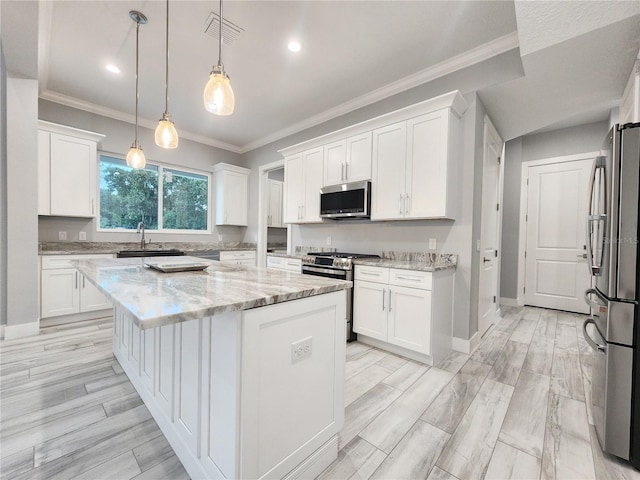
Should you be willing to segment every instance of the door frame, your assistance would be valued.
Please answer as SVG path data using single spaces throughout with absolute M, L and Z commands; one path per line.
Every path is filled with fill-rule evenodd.
M 269 172 L 281 169 L 285 167 L 284 159 L 258 166 L 258 231 L 257 240 L 256 265 L 259 267 L 266 267 L 267 240 L 268 232 L 267 220 L 268 194 L 269 190 L 268 185 Z M 289 250 L 291 243 L 291 226 L 287 224 L 287 247 Z
M 497 185 L 498 191 L 498 203 L 501 207 L 496 220 L 496 247 L 498 254 L 494 264 L 496 271 L 496 298 L 494 314 L 495 320 L 501 315 L 500 278 L 502 250 L 502 234 L 503 190 L 505 155 L 505 143 L 501 136 L 495 127 L 489 116 L 485 114 L 484 117 L 483 142 L 483 161 L 482 176 L 484 179 L 484 167 L 485 157 L 487 150 L 487 143 L 489 134 L 494 137 L 501 143 Z M 480 327 L 480 296 L 478 287 L 477 312 L 477 330 L 479 333 Z M 485 203 L 484 192 L 481 192 L 481 207 L 480 216 L 482 219 L 482 211 L 486 207 Z M 480 229 L 478 242 L 476 246 L 480 248 L 479 254 L 482 248 L 482 225 L 480 225 Z M 480 279 L 481 263 L 481 259 L 482 255 L 478 255 L 477 261 L 478 265 L 478 280 Z M 493 210 L 493 203 L 490 208 Z
M 553 157 L 543 159 L 526 161 L 522 162 L 521 177 L 520 216 L 519 222 L 518 255 L 517 301 L 517 306 L 524 306 L 524 293 L 526 273 L 526 264 L 525 259 L 527 228 L 527 223 L 525 220 L 528 209 L 528 187 L 527 182 L 528 178 L 529 168 L 538 166 L 564 163 L 576 161 L 593 159 L 600 154 L 597 150 L 583 153 Z

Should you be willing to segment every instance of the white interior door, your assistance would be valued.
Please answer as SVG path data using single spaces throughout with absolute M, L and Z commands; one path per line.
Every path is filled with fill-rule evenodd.
M 484 135 L 483 174 L 480 252 L 480 268 L 478 316 L 478 334 L 482 336 L 495 321 L 497 308 L 498 262 L 498 238 L 499 212 L 500 160 L 503 142 L 489 121 L 485 119 Z
M 526 239 L 525 304 L 582 313 L 590 313 L 583 297 L 584 291 L 590 288 L 590 277 L 586 263 L 586 202 L 589 178 L 594 159 L 583 159 L 575 161 L 528 167 L 528 173 Z

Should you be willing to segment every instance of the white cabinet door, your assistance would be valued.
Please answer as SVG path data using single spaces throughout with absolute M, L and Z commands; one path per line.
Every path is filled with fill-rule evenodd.
M 75 268 L 68 268 L 64 269 L 43 270 L 41 277 L 42 286 L 41 291 L 41 318 L 51 317 L 70 314 L 78 313 L 80 308 L 79 274 Z
M 423 218 L 444 217 L 446 213 L 448 161 L 447 148 L 448 110 L 441 110 L 412 119 L 407 122 L 407 151 L 406 174 L 406 218 Z
M 284 204 L 285 202 L 284 215 L 284 223 L 296 223 L 300 221 L 301 217 L 301 208 L 304 200 L 303 195 L 304 190 L 303 177 L 303 162 L 301 154 L 296 154 L 285 158 Z
M 232 171 L 221 170 L 216 173 L 216 225 L 228 225 L 247 226 L 248 197 L 248 175 Z
M 353 328 L 355 332 L 377 339 L 387 341 L 387 299 L 388 285 L 362 281 L 356 281 L 354 284 L 354 309 Z
M 50 134 L 51 211 L 51 215 L 90 217 L 94 216 L 94 196 L 95 176 L 97 157 L 96 153 L 97 149 L 95 142 L 54 133 Z
M 50 151 L 50 132 L 38 130 L 38 215 L 51 215 L 51 193 Z
M 345 181 L 345 171 L 347 160 L 346 140 L 341 140 L 325 145 L 324 148 L 324 174 L 323 185 L 326 186 L 339 184 Z
M 283 182 L 270 179 L 269 182 L 269 205 L 267 223 L 268 227 L 283 227 Z
M 303 151 L 304 174 L 303 178 L 304 182 L 304 201 L 302 209 L 302 222 L 307 223 L 318 223 L 322 221 L 320 217 L 320 190 L 322 187 L 323 165 L 323 148 L 321 147 L 304 152 Z
M 388 342 L 411 350 L 430 355 L 431 303 L 431 292 L 429 291 L 390 285 L 390 289 L 388 309 Z
M 112 307 L 112 305 L 105 295 L 100 292 L 94 285 L 87 281 L 84 275 L 79 274 L 81 278 L 80 310 L 80 311 L 84 312 L 107 309 Z
M 372 132 L 366 132 L 366 133 L 348 138 L 346 141 L 346 148 L 347 156 L 345 168 L 345 177 L 348 182 L 352 182 L 370 180 L 372 175 Z
M 404 214 L 406 139 L 406 122 L 400 122 L 373 131 L 373 156 L 372 203 L 371 220 L 388 220 L 402 218 Z

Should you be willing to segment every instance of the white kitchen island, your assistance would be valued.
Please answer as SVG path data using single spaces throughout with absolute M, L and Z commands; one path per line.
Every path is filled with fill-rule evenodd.
M 308 478 L 316 476 L 337 457 L 338 445 L 337 435 L 344 422 L 343 389 L 344 384 L 346 291 L 352 283 L 313 276 L 212 262 L 204 272 L 159 273 L 144 266 L 145 258 L 77 261 L 77 269 L 112 300 L 114 307 L 113 352 L 192 479 L 219 478 Z M 202 261 L 191 257 L 179 257 L 175 262 Z

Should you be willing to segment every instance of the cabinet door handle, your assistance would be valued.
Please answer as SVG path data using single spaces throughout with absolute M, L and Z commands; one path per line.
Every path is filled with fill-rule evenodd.
M 82 287 L 83 289 L 86 288 L 86 278 L 83 274 L 82 279 Z
M 75 289 L 78 289 L 78 273 L 76 270 L 75 275 Z
M 407 193 L 405 196 L 405 215 L 409 215 L 410 209 L 411 211 L 411 206 L 410 195 Z
M 399 216 L 402 216 L 403 212 L 403 194 L 400 194 L 399 203 Z
M 341 163 L 341 180 L 344 180 L 344 163 Z
M 382 304 L 382 309 L 384 312 L 385 308 L 385 303 L 386 289 L 383 289 Z
M 388 311 L 390 312 L 392 311 L 391 304 L 391 299 L 392 291 L 390 288 L 389 293 L 389 298 Z
M 345 163 L 345 179 L 348 180 L 349 176 L 348 167 L 349 169 L 349 163 L 347 163 L 349 162 Z

